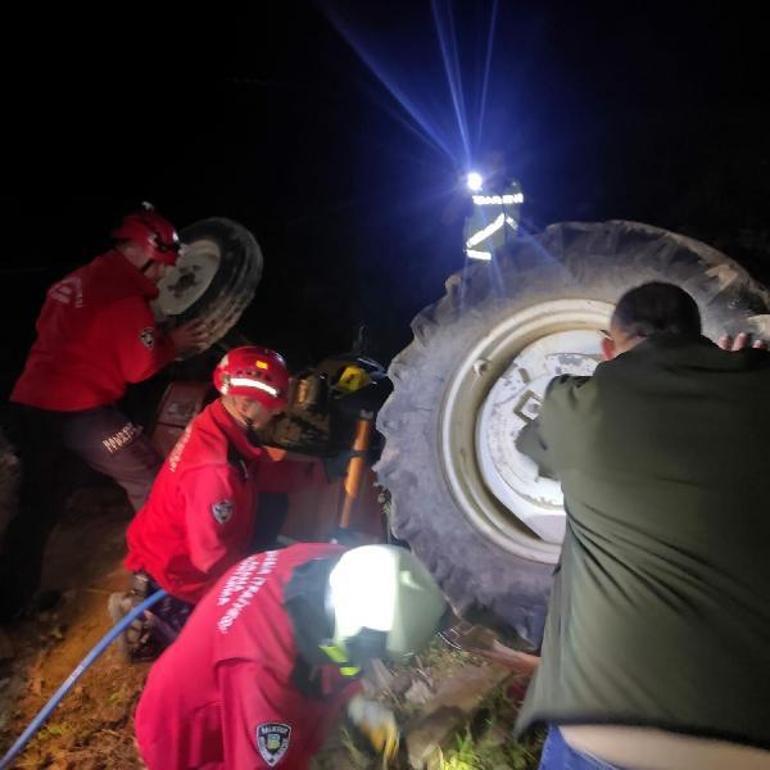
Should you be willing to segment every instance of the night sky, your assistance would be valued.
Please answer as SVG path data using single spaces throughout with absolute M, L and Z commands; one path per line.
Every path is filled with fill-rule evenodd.
M 128 209 L 145 198 L 180 225 L 217 214 L 240 220 L 254 232 L 266 256 L 263 282 L 240 327 L 252 340 L 284 349 L 295 369 L 348 347 L 360 322 L 369 325 L 373 354 L 386 361 L 409 341 L 408 321 L 420 308 L 439 297 L 445 277 L 462 266 L 458 176 L 493 152 L 502 153 L 528 198 L 523 215 L 530 230 L 558 221 L 627 218 L 687 232 L 718 246 L 770 281 L 770 144 L 765 116 L 767 47 L 765 22 L 732 4 L 711 11 L 704 5 L 630 3 L 408 2 L 360 2 L 254 3 L 250 11 L 217 4 L 165 13 L 148 4 L 105 5 L 99 13 L 36 7 L 6 13 L 3 50 L 2 245 L 4 388 L 21 366 L 47 284 L 97 254 L 111 225 Z M 436 17 L 457 57 L 471 158 L 466 158 L 438 42 Z M 483 124 L 480 120 L 483 76 L 491 13 L 498 8 Z M 382 76 L 418 116 L 417 120 L 381 82 Z

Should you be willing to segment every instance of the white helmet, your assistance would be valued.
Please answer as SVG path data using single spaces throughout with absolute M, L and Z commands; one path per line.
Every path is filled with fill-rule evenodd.
M 438 586 L 426 569 L 412 553 L 402 548 L 388 545 L 367 545 L 352 549 L 343 554 L 329 575 L 329 602 L 334 621 L 334 642 L 347 651 L 348 660 L 359 662 L 374 657 L 396 659 L 421 650 L 438 630 L 440 620 L 447 609 L 447 604 Z

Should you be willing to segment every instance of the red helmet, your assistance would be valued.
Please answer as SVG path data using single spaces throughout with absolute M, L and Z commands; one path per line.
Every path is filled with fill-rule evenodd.
M 116 240 L 127 241 L 133 241 L 143 246 L 148 247 L 150 259 L 172 266 L 176 263 L 181 246 L 178 234 L 174 226 L 169 221 L 153 210 L 149 205 L 144 209 L 127 215 L 122 222 L 111 234 Z
M 245 346 L 230 350 L 221 360 L 214 371 L 213 381 L 216 388 L 222 395 L 241 395 L 260 402 L 265 406 L 272 409 L 280 409 L 286 407 L 289 384 L 289 375 L 284 359 L 277 352 L 263 347 Z

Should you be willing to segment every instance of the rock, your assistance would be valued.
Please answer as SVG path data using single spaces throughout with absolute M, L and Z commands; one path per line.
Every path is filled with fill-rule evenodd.
M 409 689 L 413 682 L 413 678 L 410 673 L 403 671 L 394 677 L 389 689 L 392 694 L 397 697 L 402 695 Z
M 458 729 L 471 720 L 474 712 L 489 694 L 511 676 L 511 672 L 504 668 L 492 665 L 467 665 L 440 684 L 436 693 L 425 705 L 421 712 L 406 725 L 403 731 L 410 766 L 418 770 L 440 768 L 441 750 L 447 749 L 452 742 Z
M 427 703 L 433 698 L 434 694 L 433 690 L 429 687 L 427 683 L 420 679 L 415 679 L 406 691 L 404 697 L 407 702 L 416 705 L 423 705 Z
M 373 659 L 367 665 L 364 674 L 363 680 L 364 688 L 372 694 L 376 694 L 390 689 L 393 681 L 395 677 L 380 659 Z

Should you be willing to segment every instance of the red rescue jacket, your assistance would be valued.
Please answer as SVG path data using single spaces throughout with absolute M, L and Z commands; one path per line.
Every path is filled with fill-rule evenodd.
M 258 522 L 258 492 L 287 492 L 299 480 L 302 464 L 284 460 L 277 466 L 265 450 L 250 443 L 245 433 L 217 400 L 204 409 L 190 424 L 166 459 L 155 481 L 147 502 L 138 512 L 127 531 L 128 555 L 124 564 L 130 571 L 144 571 L 173 596 L 192 603 L 196 603 L 227 569 L 249 554 Z
M 251 556 L 234 567 L 197 606 L 176 642 L 164 652 L 151 671 L 135 715 L 136 735 L 141 754 L 149 770 L 251 770 L 276 767 L 282 770 L 303 770 L 317 751 L 348 700 L 361 689 L 357 681 L 344 678 L 333 664 L 319 668 L 320 691 L 310 696 L 295 685 L 298 655 L 292 622 L 283 605 L 284 590 L 295 568 L 315 559 L 338 555 L 344 549 L 331 544 L 298 544 L 288 548 Z
M 37 337 L 29 353 L 24 369 L 11 394 L 11 401 L 43 409 L 66 412 L 85 410 L 114 403 L 124 396 L 128 384 L 143 381 L 159 371 L 175 357 L 176 351 L 169 337 L 161 333 L 156 325 L 149 301 L 157 296 L 158 288 L 117 251 L 110 251 L 70 274 L 50 288 L 37 322 Z

